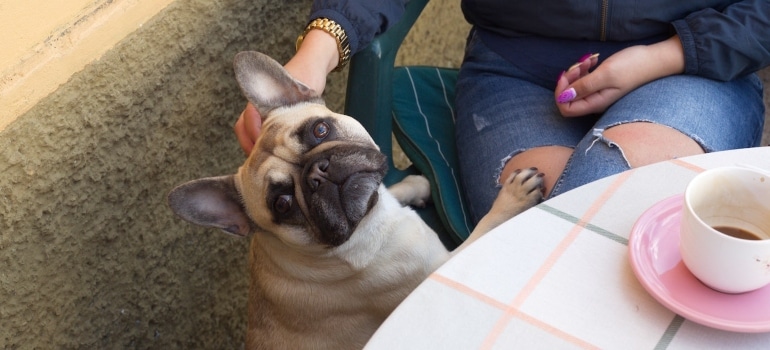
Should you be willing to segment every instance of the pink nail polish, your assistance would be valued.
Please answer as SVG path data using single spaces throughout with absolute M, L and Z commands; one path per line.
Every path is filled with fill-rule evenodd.
M 557 98 L 557 102 L 562 104 L 567 103 L 575 99 L 576 95 L 576 92 L 574 88 L 569 88 L 561 93 Z

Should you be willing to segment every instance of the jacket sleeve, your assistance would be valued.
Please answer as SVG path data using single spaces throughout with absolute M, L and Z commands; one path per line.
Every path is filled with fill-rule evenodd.
M 351 52 L 354 54 L 371 42 L 374 37 L 383 32 L 394 24 L 402 17 L 407 0 L 314 0 L 309 21 L 321 17 L 329 18 L 339 24 L 345 31 L 349 39 Z
M 713 9 L 705 9 L 691 14 L 683 19 L 672 22 L 681 39 L 685 54 L 685 73 L 725 81 L 750 74 L 770 65 L 770 0 L 745 0 L 728 6 L 721 11 Z

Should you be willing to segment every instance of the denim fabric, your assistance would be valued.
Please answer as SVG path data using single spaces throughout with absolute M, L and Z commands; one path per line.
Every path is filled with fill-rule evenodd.
M 691 137 L 708 152 L 758 146 L 760 141 L 764 119 L 761 82 L 755 74 L 726 83 L 694 76 L 678 75 L 654 81 L 633 91 L 611 106 L 604 114 L 577 118 L 565 118 L 560 115 L 553 97 L 556 75 L 550 86 L 535 75 L 520 68 L 535 66 L 535 64 L 512 64 L 487 48 L 477 35 L 471 34 L 456 86 L 456 137 L 461 176 L 472 217 L 477 222 L 489 209 L 500 188 L 498 178 L 504 165 L 512 156 L 534 147 L 558 145 L 574 149 L 574 153 L 550 196 L 554 196 L 592 181 L 627 170 L 629 166 L 621 149 L 603 137 L 603 131 L 614 126 L 631 122 L 651 122 L 671 127 Z

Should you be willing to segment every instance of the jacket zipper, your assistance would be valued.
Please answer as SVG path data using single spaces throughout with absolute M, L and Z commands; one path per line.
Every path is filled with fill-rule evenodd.
M 606 31 L 607 27 L 608 15 L 609 0 L 602 0 L 601 11 L 600 37 L 600 41 L 606 41 Z

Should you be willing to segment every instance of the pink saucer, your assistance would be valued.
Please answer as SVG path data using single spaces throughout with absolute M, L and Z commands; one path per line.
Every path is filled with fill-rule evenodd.
M 629 247 L 630 260 L 634 273 L 646 290 L 657 300 L 671 310 L 691 321 L 714 328 L 738 332 L 770 332 L 770 285 L 758 290 L 741 294 L 727 294 L 715 291 L 704 285 L 691 274 L 682 261 L 679 250 L 679 229 L 683 196 L 680 194 L 661 201 L 650 208 L 639 217 L 630 234 Z

